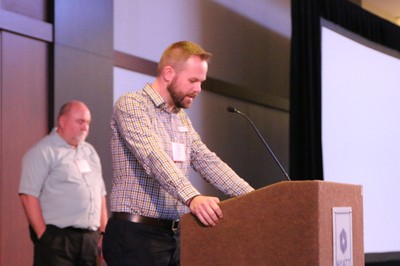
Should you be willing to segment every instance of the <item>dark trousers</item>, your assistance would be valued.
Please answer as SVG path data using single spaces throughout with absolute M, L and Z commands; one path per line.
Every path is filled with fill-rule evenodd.
M 179 265 L 180 250 L 179 235 L 179 231 L 175 232 L 169 229 L 162 228 L 144 224 L 110 218 L 107 224 L 106 231 L 103 240 L 103 254 L 108 266 L 130 266 L 135 265 L 156 266 Z
M 99 239 L 99 233 L 94 231 L 83 230 L 72 228 L 66 228 L 62 229 L 52 225 L 47 225 L 46 230 L 39 240 L 36 235 L 30 227 L 31 238 L 34 244 L 34 266 L 95 266 L 98 252 L 97 244 Z

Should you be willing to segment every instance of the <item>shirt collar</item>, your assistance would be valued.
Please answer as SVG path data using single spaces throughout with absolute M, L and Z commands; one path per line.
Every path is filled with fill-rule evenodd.
M 144 88 L 144 91 L 148 94 L 150 98 L 153 102 L 155 106 L 156 107 L 161 109 L 167 112 L 169 112 L 167 103 L 164 100 L 157 91 L 154 90 L 154 88 L 152 88 L 150 84 L 146 84 Z M 174 106 L 171 113 L 178 113 L 181 109 Z

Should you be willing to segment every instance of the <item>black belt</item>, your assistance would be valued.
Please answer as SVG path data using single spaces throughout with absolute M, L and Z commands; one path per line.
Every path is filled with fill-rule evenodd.
M 90 229 L 86 229 L 73 227 L 66 227 L 62 228 L 49 224 L 48 223 L 47 228 L 48 228 L 56 230 L 66 231 L 80 233 L 93 233 L 97 231 L 95 231 Z
M 160 227 L 174 231 L 178 230 L 179 226 L 179 219 L 175 220 L 171 220 L 154 218 L 147 217 L 136 214 L 132 214 L 123 212 L 112 212 L 111 214 L 111 218 L 128 221 L 136 223 L 139 223 L 153 226 Z

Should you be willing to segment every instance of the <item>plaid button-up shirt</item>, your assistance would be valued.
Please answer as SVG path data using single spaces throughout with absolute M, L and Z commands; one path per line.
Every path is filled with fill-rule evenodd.
M 113 169 L 113 184 L 111 192 L 111 211 L 132 213 L 150 217 L 166 219 L 177 219 L 183 214 L 189 211 L 185 204 L 188 199 L 200 194 L 194 186 L 189 182 L 189 167 L 192 166 L 201 176 L 215 187 L 230 196 L 238 196 L 249 192 L 254 189 L 241 178 L 201 141 L 200 137 L 193 127 L 186 113 L 181 109 L 175 109 L 171 112 L 167 110 L 167 105 L 161 97 L 148 83 L 143 90 L 126 94 L 119 98 L 115 106 L 111 124 L 112 132 L 111 145 Z M 185 161 L 173 161 L 173 143 L 179 143 L 183 149 Z

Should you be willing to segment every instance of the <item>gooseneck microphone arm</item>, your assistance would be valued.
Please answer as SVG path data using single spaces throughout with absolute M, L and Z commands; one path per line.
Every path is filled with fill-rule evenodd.
M 235 108 L 230 106 L 226 109 L 230 112 L 239 114 L 246 118 L 250 123 L 252 127 L 255 131 L 265 146 L 268 150 L 271 155 L 280 168 L 283 173 L 286 177 L 288 181 L 291 181 L 291 179 L 279 161 L 267 143 L 258 130 L 250 118 L 246 116 L 246 115 Z

